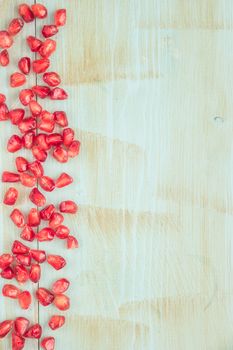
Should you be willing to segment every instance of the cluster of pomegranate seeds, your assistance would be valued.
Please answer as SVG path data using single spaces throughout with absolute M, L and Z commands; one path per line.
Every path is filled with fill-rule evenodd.
M 67 249 L 78 248 L 78 242 L 75 236 L 71 235 L 69 227 L 64 224 L 64 214 L 76 214 L 78 210 L 77 204 L 71 200 L 65 200 L 58 204 L 48 203 L 44 192 L 52 192 L 72 184 L 73 178 L 64 171 L 55 178 L 46 175 L 42 164 L 51 156 L 60 163 L 65 163 L 79 154 L 80 148 L 80 142 L 75 139 L 74 130 L 69 127 L 68 117 L 65 111 L 61 110 L 52 112 L 44 109 L 39 99 L 64 100 L 68 99 L 68 94 L 61 86 L 62 80 L 59 74 L 50 68 L 52 64 L 51 58 L 56 50 L 56 43 L 54 39 L 60 28 L 66 24 L 66 9 L 59 9 L 55 12 L 53 23 L 44 25 L 41 31 L 41 37 L 28 36 L 26 42 L 32 53 L 38 56 L 31 58 L 26 56 L 18 59 L 16 70 L 12 72 L 9 78 L 9 85 L 13 88 L 17 89 L 26 84 L 28 74 L 40 74 L 44 85 L 38 85 L 21 89 L 18 94 L 22 108 L 8 109 L 6 96 L 0 93 L 0 121 L 8 121 L 19 130 L 8 139 L 6 149 L 12 154 L 24 149 L 29 151 L 34 158 L 33 162 L 22 156 L 15 157 L 15 170 L 2 172 L 2 182 L 9 183 L 18 183 L 30 189 L 29 200 L 34 205 L 27 214 L 18 208 L 11 208 L 10 218 L 19 231 L 20 238 L 28 243 L 35 241 L 40 242 L 48 242 L 57 239 L 65 241 Z M 48 254 L 43 250 L 33 249 L 16 239 L 12 244 L 11 252 L 0 255 L 0 276 L 5 280 L 18 282 L 20 286 L 7 283 L 2 287 L 2 296 L 17 300 L 20 307 L 24 310 L 29 309 L 32 303 L 33 296 L 37 299 L 40 304 L 46 307 L 52 304 L 59 310 L 64 311 L 70 309 L 70 299 L 65 293 L 71 284 L 67 279 L 62 278 L 54 282 L 50 289 L 38 286 L 34 296 L 26 289 L 22 286 L 29 281 L 37 285 L 43 272 L 40 265 L 46 262 L 57 271 L 65 268 L 67 261 L 62 255 Z M 46 7 L 42 4 L 28 5 L 24 3 L 18 6 L 18 16 L 10 22 L 7 29 L 0 31 L 0 66 L 5 67 L 10 63 L 9 48 L 14 44 L 14 37 L 21 32 L 25 23 L 29 23 L 37 19 L 44 19 L 49 15 Z M 10 331 L 12 338 L 12 350 L 23 350 L 27 338 L 41 339 L 42 333 L 42 327 L 38 324 L 30 325 L 30 321 L 23 317 L 19 317 L 14 320 L 6 320 L 0 323 L 0 338 L 4 338 Z M 14 206 L 17 202 L 20 191 L 11 185 L 4 194 L 3 203 L 8 206 Z M 57 314 L 48 319 L 49 330 L 55 330 L 62 327 L 65 323 L 65 316 Z M 43 338 L 40 345 L 43 350 L 55 350 L 55 338 L 51 336 Z M 43 221 L 47 224 L 42 228 L 38 228 Z

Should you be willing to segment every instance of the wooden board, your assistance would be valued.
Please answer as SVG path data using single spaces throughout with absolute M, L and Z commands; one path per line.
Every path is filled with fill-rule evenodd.
M 71 98 L 64 104 L 44 103 L 47 109 L 64 108 L 68 113 L 70 121 L 82 143 L 81 156 L 63 167 L 52 161 L 46 164 L 46 173 L 55 177 L 63 170 L 70 172 L 77 180 L 69 189 L 48 195 L 48 200 L 75 199 L 80 205 L 80 214 L 65 220 L 79 238 L 81 248 L 75 253 L 66 253 L 69 264 L 60 274 L 46 266 L 40 285 L 47 287 L 60 275 L 71 279 L 72 287 L 69 294 L 72 299 L 72 307 L 68 313 L 66 326 L 55 334 L 57 341 L 56 349 L 83 350 L 229 350 L 233 348 L 233 307 L 232 212 L 232 128 L 233 124 L 232 85 L 233 76 L 232 51 L 233 8 L 231 0 L 166 0 L 74 0 L 65 2 L 60 0 L 45 0 L 51 13 L 57 8 L 67 6 L 69 22 L 58 36 L 58 48 L 53 60 L 52 69 L 59 72 Z M 14 301 L 1 299 L 1 319 L 24 314 L 46 325 L 49 315 L 57 311 L 52 307 L 45 309 L 34 304 L 29 312 L 22 313 Z M 19 236 L 8 217 L 10 210 L 1 205 L 0 220 L 0 241 L 3 249 L 7 250 L 12 239 Z M 9 69 L 0 71 L 0 91 L 12 94 L 7 88 L 7 77 L 15 68 L 15 59 L 26 51 L 22 40 L 34 29 L 33 24 L 27 26 L 14 47 L 13 63 Z M 16 14 L 18 0 L 0 0 L 1 28 Z M 15 129 L 2 122 L 0 133 L 1 150 L 5 148 L 6 139 Z M 1 151 L 0 170 L 13 168 L 13 156 Z M 50 252 L 63 252 L 63 243 L 40 244 Z M 20 203 L 25 209 L 28 203 L 26 191 L 21 193 Z M 0 349 L 10 349 L 9 340 L 0 342 Z M 29 342 L 26 349 L 37 349 L 35 343 Z M 37 34 L 43 22 L 37 22 Z M 8 186 L 1 184 L 1 194 Z M 13 106 L 17 102 L 13 96 Z

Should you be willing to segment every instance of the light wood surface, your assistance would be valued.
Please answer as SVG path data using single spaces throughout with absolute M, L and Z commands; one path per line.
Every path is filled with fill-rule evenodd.
M 64 107 L 82 145 L 81 156 L 66 165 L 60 165 L 52 161 L 46 162 L 46 173 L 55 177 L 64 169 L 74 176 L 76 181 L 70 188 L 48 194 L 48 200 L 75 199 L 80 205 L 79 215 L 65 218 L 67 223 L 80 242 L 80 249 L 75 252 L 63 251 L 63 242 L 39 245 L 49 251 L 65 254 L 69 264 L 63 271 L 57 272 L 45 265 L 40 285 L 47 287 L 59 276 L 68 277 L 73 284 L 69 292 L 72 302 L 65 327 L 54 333 L 57 340 L 56 350 L 89 350 L 229 350 L 233 348 L 233 305 L 232 212 L 232 149 L 233 107 L 232 103 L 233 57 L 233 7 L 231 0 L 146 0 L 45 0 L 51 13 L 58 7 L 68 7 L 68 25 L 59 32 L 57 51 L 52 60 L 52 69 L 61 73 L 64 85 L 71 97 L 66 103 L 43 103 L 43 107 L 53 110 Z M 49 315 L 57 312 L 53 307 L 43 308 L 34 303 L 29 312 L 22 312 L 14 301 L 1 298 L 0 319 L 24 315 L 46 326 Z M 16 58 L 24 54 L 26 47 L 23 39 L 34 30 L 34 23 L 25 27 L 12 51 L 13 63 L 7 70 L 0 69 L 0 91 L 12 96 L 10 101 L 14 105 L 19 104 L 7 86 L 7 78 L 15 69 Z M 10 242 L 20 234 L 8 219 L 10 209 L 0 206 L 0 241 L 2 250 L 8 250 Z M 0 169 L 14 169 L 13 156 L 4 151 L 7 138 L 15 129 L 3 122 L 0 131 Z M 0 0 L 0 24 L 3 29 L 10 18 L 15 17 L 18 0 Z M 26 210 L 29 205 L 26 191 L 22 191 L 19 204 Z M 0 349 L 10 349 L 9 339 L 0 342 Z M 38 348 L 35 342 L 27 342 L 26 350 Z M 1 183 L 1 195 L 8 187 Z M 37 34 L 43 22 L 37 21 Z

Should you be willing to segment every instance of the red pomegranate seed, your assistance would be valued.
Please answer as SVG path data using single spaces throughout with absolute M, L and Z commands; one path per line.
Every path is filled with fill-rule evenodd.
M 67 279 L 63 278 L 58 280 L 53 284 L 52 288 L 52 292 L 53 290 L 54 294 L 61 294 L 68 290 L 69 286 L 70 286 L 70 282 Z
M 32 259 L 33 259 L 39 263 L 44 263 L 42 262 L 46 261 L 46 255 L 45 251 L 41 250 L 31 250 L 30 252 Z
M 27 338 L 33 338 L 38 339 L 40 338 L 42 333 L 42 329 L 40 325 L 39 324 L 35 324 L 26 331 L 25 336 Z
M 47 227 L 42 229 L 38 232 L 37 237 L 38 241 L 41 242 L 46 241 L 50 241 L 54 239 L 55 233 L 53 229 Z
M 7 102 L 6 101 L 6 96 L 5 95 L 0 93 L 0 104 Z
M 18 317 L 17 319 L 16 317 L 14 324 L 14 328 L 16 333 L 22 336 L 24 335 L 28 328 L 30 323 L 29 320 L 23 317 Z
M 40 47 L 41 47 L 42 43 L 42 41 L 37 38 L 33 36 L 28 36 L 27 38 L 27 42 L 29 47 L 32 52 L 38 52 Z
M 15 254 L 28 254 L 30 250 L 29 249 L 29 248 L 19 241 L 17 240 L 16 239 L 13 243 L 12 248 L 12 253 Z
M 30 194 L 29 197 L 32 202 L 39 207 L 42 206 L 44 206 L 46 202 L 46 198 L 45 197 L 37 188 L 33 188 L 33 189 Z
M 70 249 L 75 249 L 79 247 L 78 240 L 73 236 L 69 235 L 67 239 L 67 248 Z
M 39 146 L 41 149 L 45 150 L 49 150 L 51 148 L 47 143 L 47 135 L 43 133 L 41 133 L 36 136 L 35 145 Z
M 37 146 L 33 146 L 32 151 L 33 155 L 38 161 L 43 162 L 46 160 L 47 156 L 47 152 L 42 149 L 41 147 Z
M 56 42 L 54 40 L 50 39 L 46 39 L 42 44 L 39 50 L 39 54 L 44 58 L 48 58 L 55 52 L 56 48 Z
M 63 140 L 63 138 L 61 134 L 57 133 L 53 133 L 46 136 L 47 145 L 48 144 L 50 146 L 54 146 L 62 144 Z
M 20 101 L 24 106 L 28 105 L 31 100 L 33 99 L 34 95 L 33 91 L 30 89 L 26 89 L 22 90 L 19 94 L 19 97 Z
M 47 260 L 47 261 L 54 269 L 59 270 L 63 268 L 66 264 L 66 260 L 62 257 L 58 255 L 48 255 Z
M 10 23 L 8 27 L 8 33 L 12 36 L 14 36 L 19 33 L 22 29 L 24 25 L 24 23 L 22 19 L 20 18 L 14 18 Z
M 32 67 L 34 72 L 38 74 L 44 73 L 49 67 L 50 65 L 50 60 L 45 58 L 41 58 L 43 59 L 39 59 L 32 62 Z
M 28 168 L 28 161 L 23 157 L 17 157 L 15 160 L 17 171 L 21 173 L 21 172 L 25 172 Z
M 49 205 L 40 211 L 40 216 L 42 220 L 48 220 L 50 219 L 52 214 L 53 214 L 55 210 L 55 206 L 52 204 L 50 205 Z
M 54 301 L 54 305 L 60 310 L 64 311 L 69 309 L 70 307 L 70 301 L 69 297 L 65 296 L 67 295 L 61 294 L 57 294 L 55 297 Z
M 60 239 L 65 239 L 69 236 L 70 232 L 69 228 L 67 226 L 61 225 L 57 227 L 55 232 L 57 237 Z
M 26 81 L 26 78 L 24 74 L 17 72 L 15 73 L 13 73 L 10 77 L 10 86 L 14 88 L 17 87 L 24 85 Z
M 74 202 L 70 200 L 65 201 L 61 202 L 59 207 L 60 211 L 60 212 L 65 213 L 75 214 L 77 212 L 78 208 L 77 204 Z
M 24 265 L 25 266 L 30 266 L 31 264 L 31 257 L 28 253 L 28 255 L 17 254 L 19 255 L 16 255 L 16 261 L 20 264 Z
M 80 150 L 80 141 L 73 141 L 69 147 L 68 150 L 68 155 L 70 158 L 74 158 L 75 157 L 79 154 Z
M 35 129 L 36 127 L 36 121 L 35 117 L 27 117 L 29 118 L 24 118 L 18 125 L 18 127 L 21 133 L 23 134 L 29 131 L 31 131 Z
M 15 268 L 15 276 L 16 280 L 20 283 L 24 283 L 28 281 L 29 277 L 29 274 L 26 268 L 22 265 L 16 265 Z
M 14 259 L 14 257 L 10 254 L 2 254 L 0 257 L 0 267 L 1 269 L 5 269 L 6 267 L 10 266 Z
M 21 293 L 20 289 L 15 286 L 10 284 L 7 284 L 3 286 L 2 291 L 3 296 L 8 297 L 13 299 L 17 299 L 20 293 Z
M 58 178 L 55 183 L 55 185 L 57 188 L 61 188 L 67 186 L 73 182 L 73 178 L 69 175 L 66 173 L 62 173 Z
M 19 6 L 19 10 L 18 8 L 19 15 L 23 18 L 24 22 L 28 23 L 33 21 L 34 19 L 34 15 L 30 8 L 27 4 L 22 4 L 20 5 Z
M 49 85 L 49 86 L 54 87 L 58 86 L 61 82 L 61 79 L 59 75 L 55 72 L 47 72 L 49 73 L 44 73 L 43 78 L 44 82 Z
M 24 148 L 29 149 L 31 149 L 33 145 L 35 137 L 35 132 L 33 131 L 29 131 L 27 132 L 23 135 L 22 140 Z
M 53 36 L 58 33 L 58 29 L 56 25 L 44 25 L 42 29 L 42 35 L 46 38 L 52 37 Z
M 58 9 L 55 13 L 54 18 L 56 27 L 57 26 L 64 26 L 66 23 L 66 9 Z
M 28 225 L 25 225 L 25 226 L 22 231 L 20 235 L 21 239 L 28 241 L 33 241 L 35 238 L 35 233 L 33 229 Z
M 53 89 L 50 92 L 50 99 L 55 100 L 64 100 L 68 98 L 68 95 L 64 89 L 57 87 Z
M 41 275 L 41 268 L 39 264 L 32 264 L 31 269 L 29 274 L 30 280 L 34 283 L 38 283 L 40 279 Z
M 7 267 L 3 270 L 2 270 L 0 275 L 1 275 L 2 278 L 10 280 L 11 279 L 13 279 L 14 275 L 15 277 L 14 272 L 11 267 L 7 266 L 9 267 Z
M 55 348 L 55 338 L 53 337 L 47 337 L 43 339 L 41 343 L 41 347 L 45 350 L 54 350 Z
M 17 125 L 23 120 L 25 113 L 24 109 L 14 109 L 10 111 L 9 112 L 9 117 L 11 121 L 11 122 L 13 125 Z
M 12 153 L 16 152 L 22 148 L 22 139 L 17 135 L 12 135 L 8 141 L 7 146 L 7 150 Z
M 67 147 L 69 147 L 72 143 L 74 140 L 74 133 L 73 129 L 69 128 L 67 128 L 63 130 L 63 144 Z
M 0 31 L 0 48 L 5 49 L 6 49 L 12 46 L 13 42 L 13 39 L 7 31 Z
M 22 350 L 24 348 L 25 344 L 25 339 L 21 336 L 13 332 L 12 333 L 12 350 Z
M 18 197 L 18 193 L 17 189 L 16 189 L 12 187 L 10 187 L 5 194 L 4 199 L 3 201 L 5 205 L 14 205 L 16 202 Z
M 43 288 L 39 288 L 36 293 L 36 296 L 41 305 L 46 306 L 50 305 L 54 300 L 54 295 L 47 289 Z
M 1 103 L 3 104 L 0 104 L 0 121 L 4 121 L 9 119 L 8 112 L 8 108 L 6 104 L 5 103 Z
M 22 309 L 26 310 L 30 307 L 32 300 L 32 299 L 31 295 L 29 291 L 23 291 L 23 292 L 19 294 L 18 299 L 19 304 Z
M 49 96 L 50 92 L 50 88 L 46 86 L 41 86 L 37 85 L 39 86 L 34 86 L 32 89 L 35 94 L 36 95 L 42 99 L 47 98 L 45 97 Z
M 23 74 L 28 75 L 30 73 L 31 65 L 31 61 L 29 57 L 22 57 L 19 61 L 18 63 L 18 67 Z
M 20 180 L 20 175 L 15 173 L 4 171 L 2 174 L 2 182 L 19 182 Z
M 68 161 L 68 152 L 63 148 L 59 146 L 55 148 L 53 152 L 53 157 L 58 161 L 62 163 L 64 163 Z
M 40 104 L 37 101 L 33 100 L 29 102 L 29 107 L 31 112 L 33 116 L 37 116 L 40 115 L 41 111 L 42 113 L 42 108 Z
M 36 227 L 40 225 L 40 219 L 39 210 L 38 212 L 37 208 L 32 208 L 29 213 L 28 216 L 28 225 L 34 227 Z
M 10 64 L 9 54 L 7 50 L 5 49 L 1 51 L 0 54 L 0 65 L 4 67 L 7 66 L 8 66 L 9 62 Z
M 39 129 L 41 130 L 49 133 L 53 131 L 55 126 L 55 122 L 50 116 L 43 114 L 42 114 L 39 121 L 38 126 Z
M 59 126 L 64 127 L 68 126 L 68 122 L 66 113 L 63 111 L 56 111 L 58 112 L 54 112 L 55 121 Z
M 60 225 L 61 225 L 64 220 L 64 218 L 62 214 L 54 212 L 51 216 L 50 218 L 49 225 L 50 227 L 54 229 Z
M 55 330 L 62 327 L 65 323 L 65 317 L 60 315 L 55 315 L 51 317 L 49 321 L 49 327 L 53 330 Z
M 18 228 L 21 228 L 25 226 L 25 220 L 23 215 L 19 209 L 14 209 L 10 215 L 10 217 L 11 219 Z
M 33 13 L 36 18 L 43 19 L 47 17 L 47 10 L 45 6 L 41 4 L 33 4 L 31 7 Z
M 36 179 L 35 177 L 30 175 L 26 173 L 22 173 L 21 175 L 20 173 L 20 178 L 21 184 L 27 187 L 34 187 L 36 184 Z
M 10 320 L 7 320 L 0 323 L 0 339 L 4 338 L 12 329 L 13 327 L 14 321 Z
M 50 192 L 54 190 L 55 188 L 55 183 L 53 179 L 47 176 L 41 176 L 43 177 L 39 178 L 39 184 L 45 191 Z
M 37 160 L 33 162 L 28 164 L 28 170 L 30 170 L 36 178 L 40 178 L 44 174 L 44 170 L 42 164 L 38 161 Z

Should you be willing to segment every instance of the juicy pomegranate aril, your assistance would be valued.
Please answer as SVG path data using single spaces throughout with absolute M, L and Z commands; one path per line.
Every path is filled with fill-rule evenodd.
M 38 52 L 40 47 L 41 47 L 42 43 L 43 42 L 39 39 L 33 36 L 28 36 L 27 39 L 27 43 L 29 47 L 32 52 Z
M 12 36 L 14 36 L 19 33 L 22 29 L 24 25 L 24 21 L 20 18 L 14 18 L 10 23 L 8 27 L 8 33 Z
M 0 56 L 0 65 L 4 67 L 8 66 L 9 62 L 10 64 L 9 54 L 7 50 L 5 49 L 1 51 Z
M 70 285 L 70 283 L 67 279 L 63 278 L 61 279 L 60 279 L 53 283 L 52 288 L 53 293 L 56 294 L 61 294 L 68 290 L 68 289 Z
M 29 57 L 22 57 L 19 61 L 18 63 L 18 67 L 23 74 L 28 75 L 30 73 L 31 65 L 31 61 Z
M 61 82 L 61 79 L 59 75 L 55 72 L 47 72 L 49 73 L 44 73 L 43 78 L 44 82 L 49 85 L 49 86 L 54 87 L 58 86 Z
M 35 238 L 35 234 L 34 230 L 28 225 L 25 225 L 25 226 L 22 231 L 20 235 L 21 239 L 28 241 L 32 242 Z
M 25 343 L 25 339 L 20 335 L 14 332 L 12 332 L 12 350 L 22 350 L 24 347 Z
M 36 296 L 41 305 L 46 306 L 47 306 L 53 303 L 54 299 L 54 294 L 52 293 L 47 289 L 43 288 L 39 288 L 36 293 Z
M 31 257 L 28 253 L 27 255 L 17 254 L 15 258 L 17 263 L 21 264 L 25 266 L 30 266 L 31 264 Z
M 50 192 L 54 190 L 55 188 L 55 183 L 53 179 L 47 176 L 43 176 L 39 178 L 39 184 L 45 191 Z
M 14 321 L 12 320 L 7 320 L 0 323 L 0 339 L 4 338 L 12 329 L 14 324 Z
M 18 299 L 19 304 L 21 308 L 27 310 L 30 306 L 32 302 L 32 297 L 29 291 L 23 291 L 23 292 L 19 294 Z
M 33 99 L 34 95 L 33 91 L 30 89 L 26 89 L 22 90 L 19 94 L 19 98 L 21 103 L 25 106 L 27 106 L 32 99 Z
M 28 216 L 28 225 L 34 227 L 40 226 L 39 225 L 41 220 L 40 219 L 39 210 L 38 212 L 37 208 L 34 208 L 30 209 Z
M 42 86 L 36 85 L 38 86 L 33 86 L 32 89 L 35 94 L 36 95 L 42 99 L 46 98 L 50 93 L 50 88 L 46 86 Z
M 0 104 L 7 102 L 6 101 L 6 96 L 5 95 L 0 93 Z
M 15 187 L 10 187 L 7 191 L 4 196 L 4 200 L 3 201 L 5 205 L 14 205 L 16 202 L 18 198 L 18 193 L 17 189 L 13 188 Z
M 32 153 L 35 159 L 36 158 L 38 161 L 43 162 L 47 159 L 47 152 L 40 147 L 38 146 L 33 146 L 32 149 Z
M 33 21 L 34 19 L 34 15 L 32 11 L 28 5 L 26 4 L 21 4 L 18 9 L 19 15 L 23 18 L 24 22 L 28 23 Z
M 12 220 L 17 227 L 20 228 L 24 227 L 25 223 L 25 220 L 23 215 L 19 209 L 14 209 L 10 215 L 11 220 Z
M 56 124 L 64 128 L 64 127 L 68 126 L 68 121 L 66 113 L 63 111 L 58 111 L 54 112 L 54 115 Z
M 41 343 L 41 347 L 45 350 L 54 350 L 55 348 L 55 341 L 54 337 L 47 337 L 43 339 Z
M 54 239 L 55 233 L 53 229 L 46 227 L 42 229 L 38 232 L 37 237 L 37 239 L 39 242 L 50 241 Z
M 23 317 L 18 317 L 17 319 L 16 317 L 14 324 L 14 328 L 16 333 L 22 336 L 24 335 L 28 328 L 30 323 L 29 320 Z
M 79 154 L 80 150 L 80 141 L 73 141 L 70 145 L 68 149 L 68 155 L 70 158 L 74 158 L 75 157 Z
M 25 113 L 24 109 L 14 109 L 10 111 L 9 112 L 9 117 L 11 121 L 11 122 L 13 125 L 17 125 L 23 120 Z
M 22 173 L 21 172 L 20 177 L 21 184 L 27 187 L 34 187 L 36 184 L 36 179 L 35 177 L 30 175 L 26 173 Z
M 70 232 L 70 230 L 67 226 L 63 225 L 61 225 L 57 227 L 55 233 L 57 238 L 61 239 L 65 239 L 69 236 Z
M 67 239 L 67 249 L 75 249 L 79 247 L 79 244 L 77 239 L 73 236 L 69 235 Z
M 43 19 L 47 17 L 47 10 L 45 6 L 41 4 L 33 4 L 31 7 L 31 9 L 33 13 L 36 18 Z
M 3 296 L 14 299 L 17 299 L 20 293 L 21 293 L 20 289 L 15 286 L 11 284 L 7 284 L 3 286 L 2 291 Z
M 1 271 L 1 274 L 0 274 L 2 278 L 10 280 L 14 278 L 15 276 L 14 272 L 12 268 L 8 266 L 8 267 Z
M 33 259 L 39 263 L 42 263 L 46 261 L 46 255 L 45 251 L 41 250 L 33 250 L 33 248 L 30 252 L 32 259 Z
M 29 118 L 24 118 L 18 125 L 18 127 L 21 133 L 23 134 L 29 131 L 31 131 L 35 129 L 36 127 L 36 121 L 35 117 L 27 117 Z
M 58 29 L 56 25 L 44 25 L 42 29 L 42 35 L 46 38 L 51 37 L 58 33 Z
M 55 296 L 54 303 L 54 304 L 59 310 L 64 311 L 69 309 L 70 307 L 70 301 L 69 297 L 63 294 L 58 294 Z
M 49 67 L 50 65 L 50 60 L 45 58 L 41 58 L 43 59 L 40 59 L 33 61 L 32 66 L 34 72 L 38 74 L 44 73 Z
M 3 104 L 0 104 L 0 121 L 4 121 L 9 119 L 8 112 L 8 108 L 6 104 L 5 103 L 1 103 Z
M 33 188 L 33 189 L 30 194 L 29 197 L 32 202 L 39 207 L 42 206 L 44 206 L 46 202 L 46 198 L 45 197 L 37 188 Z
M 40 281 L 41 273 L 41 268 L 39 264 L 32 264 L 31 267 L 29 275 L 30 280 L 34 283 L 38 283 L 39 279 Z
M 52 89 L 50 92 L 50 99 L 55 100 L 64 100 L 68 98 L 68 94 L 67 93 L 64 89 L 56 87 L 57 88 Z
M 39 54 L 44 58 L 49 58 L 56 50 L 56 42 L 54 40 L 50 39 L 46 39 L 42 44 L 39 50 Z
M 23 157 L 17 157 L 15 161 L 16 167 L 18 172 L 24 172 L 28 169 L 28 165 L 29 165 L 27 160 Z
M 73 182 L 73 178 L 69 175 L 66 173 L 62 173 L 55 182 L 55 186 L 58 188 L 61 188 L 67 186 Z
M 33 131 L 29 131 L 25 133 L 22 137 L 23 147 L 27 149 L 31 149 L 33 145 L 35 137 L 35 132 Z
M 54 17 L 55 25 L 58 26 L 64 26 L 66 23 L 66 9 L 58 9 L 55 13 Z
M 78 211 L 78 207 L 76 203 L 70 200 L 65 201 L 61 202 L 59 206 L 60 212 L 65 213 L 75 214 Z
M 10 86 L 14 88 L 17 87 L 24 85 L 26 81 L 26 78 L 24 74 L 17 72 L 15 73 L 13 73 L 10 77 Z
M 63 144 L 67 147 L 69 147 L 72 143 L 74 140 L 74 130 L 70 128 L 67 128 L 63 130 Z
M 54 266 L 54 269 L 59 270 L 63 268 L 66 264 L 66 260 L 62 257 L 58 255 L 49 255 L 48 254 L 47 261 L 53 268 Z
M 29 108 L 33 116 L 37 116 L 40 115 L 41 111 L 42 113 L 42 108 L 40 104 L 36 101 L 35 100 L 31 100 L 29 103 Z
M 10 254 L 2 254 L 0 257 L 0 267 L 1 269 L 5 269 L 7 267 L 11 265 L 14 260 L 14 257 Z
M 13 243 L 12 248 L 12 253 L 15 254 L 28 254 L 30 250 L 29 249 L 29 248 L 19 241 L 17 240 L 16 239 Z
M 65 323 L 65 317 L 60 315 L 54 315 L 50 318 L 49 323 L 49 327 L 53 330 L 55 330 L 62 327 Z
M 64 218 L 62 214 L 54 212 L 51 216 L 50 218 L 49 225 L 50 227 L 54 229 L 60 225 L 64 220 Z
M 13 39 L 9 33 L 10 32 L 4 31 L 0 31 L 0 48 L 6 49 L 7 48 L 11 47 L 13 43 Z
M 5 170 L 2 174 L 2 182 L 19 182 L 20 180 L 20 175 L 18 174 L 6 171 Z
M 64 163 L 68 161 L 68 154 L 67 150 L 66 150 L 63 148 L 59 146 L 55 148 L 53 152 L 53 157 L 58 161 L 62 163 Z
M 42 333 L 42 329 L 40 325 L 38 324 L 36 324 L 34 325 L 27 330 L 24 336 L 27 338 L 31 338 L 38 339 L 40 338 Z
M 29 273 L 26 268 L 22 265 L 16 265 L 15 268 L 15 276 L 16 280 L 20 283 L 24 283 L 28 281 L 29 277 Z
M 28 168 L 28 170 L 30 170 L 36 178 L 39 178 L 43 176 L 44 172 L 44 170 L 42 164 L 38 161 L 37 160 L 31 163 L 29 163 Z
M 7 150 L 12 153 L 16 152 L 22 148 L 22 139 L 17 135 L 12 135 L 8 141 L 7 146 Z
M 49 205 L 40 211 L 40 216 L 42 220 L 48 220 L 50 219 L 52 214 L 53 214 L 55 210 L 55 206 L 52 204 L 50 205 Z

